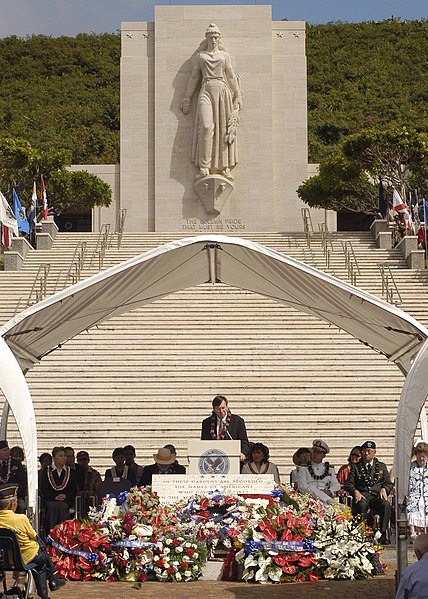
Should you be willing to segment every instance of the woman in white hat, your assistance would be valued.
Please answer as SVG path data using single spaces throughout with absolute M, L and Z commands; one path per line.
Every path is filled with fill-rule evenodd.
M 335 474 L 334 468 L 330 466 L 328 462 L 323 462 L 323 460 L 330 451 L 329 447 L 326 442 L 320 439 L 313 440 L 311 454 L 312 452 L 312 460 L 305 466 L 301 466 L 297 475 L 297 481 L 299 492 L 304 493 L 309 493 L 316 497 L 326 504 L 330 504 L 334 502 L 337 493 L 341 488 Z

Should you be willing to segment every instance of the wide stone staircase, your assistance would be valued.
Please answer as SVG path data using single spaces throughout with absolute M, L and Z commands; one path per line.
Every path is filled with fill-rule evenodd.
M 371 437 L 378 442 L 378 456 L 392 464 L 396 410 L 404 378 L 395 365 L 341 330 L 265 297 L 228 286 L 205 284 L 176 293 L 82 333 L 56 350 L 26 375 L 36 410 L 40 453 L 60 444 L 90 451 L 92 465 L 102 471 L 111 465 L 111 452 L 115 447 L 130 443 L 136 446 L 138 463 L 149 464 L 156 449 L 169 442 L 177 446 L 180 461 L 185 463 L 187 439 L 199 439 L 201 420 L 209 414 L 213 395 L 226 394 L 232 411 L 245 418 L 250 440 L 264 442 L 270 447 L 272 460 L 279 466 L 283 479 L 287 481 L 293 452 L 300 446 L 308 446 L 315 437 L 322 437 L 331 447 L 330 461 L 338 467 L 346 461 L 350 447 Z M 378 264 L 389 264 L 401 297 L 394 293 L 400 307 L 428 326 L 427 272 L 408 270 L 398 250 L 377 249 L 370 232 L 343 233 L 325 235 L 313 234 L 309 244 L 305 234 L 247 233 L 245 237 L 333 274 L 381 297 L 382 285 Z M 100 258 L 98 234 L 58 234 L 52 250 L 31 252 L 20 272 L 0 272 L 0 320 L 2 324 L 34 300 L 39 283 L 32 288 L 38 272 L 50 270 L 39 294 L 52 294 L 78 278 L 82 279 L 168 241 L 185 236 L 175 233 L 124 233 L 119 249 L 114 236 Z M 12 417 L 9 435 L 10 444 L 21 444 Z

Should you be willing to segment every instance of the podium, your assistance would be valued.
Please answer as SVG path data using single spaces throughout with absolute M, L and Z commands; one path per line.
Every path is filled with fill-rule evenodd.
M 275 486 L 273 474 L 256 475 L 252 474 L 240 474 L 240 465 L 241 443 L 237 440 L 210 440 L 206 441 L 188 441 L 188 448 L 189 465 L 186 475 L 153 475 L 152 488 L 158 495 L 162 503 L 170 504 L 197 496 L 204 496 L 215 491 L 232 496 L 254 494 L 270 494 Z
M 189 463 L 188 474 L 193 475 L 208 475 L 219 474 L 224 475 L 240 473 L 240 465 L 241 443 L 239 440 L 205 440 L 201 441 L 189 441 L 188 446 L 188 455 Z

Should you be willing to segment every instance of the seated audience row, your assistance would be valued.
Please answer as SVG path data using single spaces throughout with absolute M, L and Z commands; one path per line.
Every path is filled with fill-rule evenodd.
M 387 532 L 390 520 L 391 508 L 388 497 L 393 487 L 386 465 L 375 457 L 376 453 L 376 445 L 374 441 L 366 441 L 360 446 L 355 446 L 351 451 L 347 464 L 340 468 L 340 481 L 328 461 L 322 461 L 330 451 L 328 444 L 320 439 L 315 439 L 312 444 L 310 459 L 307 463 L 302 463 L 303 459 L 307 460 L 307 451 L 302 447 L 295 455 L 295 462 L 297 466 L 297 471 L 295 477 L 296 485 L 299 492 L 312 494 L 327 505 L 333 503 L 340 494 L 347 493 L 352 499 L 352 511 L 354 515 L 360 515 L 366 521 L 369 511 L 380 516 L 379 528 L 381 533 L 380 542 L 388 545 Z

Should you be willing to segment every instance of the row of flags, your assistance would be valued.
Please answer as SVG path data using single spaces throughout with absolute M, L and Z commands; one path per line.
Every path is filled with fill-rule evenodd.
M 13 188 L 13 210 L 2 193 L 0 191 L 0 222 L 2 226 L 2 245 L 9 249 L 12 235 L 19 237 L 19 231 L 29 236 L 31 230 L 35 229 L 37 224 L 38 204 L 36 182 L 33 181 L 31 203 L 28 214 L 22 206 L 17 193 Z M 41 178 L 40 199 L 42 219 L 46 220 L 48 216 L 48 202 L 46 189 L 44 179 L 42 174 Z
M 419 212 L 419 206 L 420 202 L 416 190 L 410 193 L 408 205 L 406 202 L 401 196 L 397 189 L 393 187 L 392 204 L 393 213 L 402 217 L 406 230 L 410 233 L 417 234 L 422 229 Z M 389 206 L 388 199 L 387 201 L 381 178 L 379 181 L 379 202 L 378 206 L 379 212 L 383 218 L 387 218 L 389 211 Z M 428 227 L 428 200 L 422 200 L 424 212 L 424 219 L 425 227 Z

